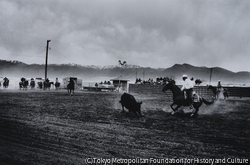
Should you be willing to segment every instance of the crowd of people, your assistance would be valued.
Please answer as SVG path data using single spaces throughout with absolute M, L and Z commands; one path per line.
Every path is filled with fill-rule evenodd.
M 175 81 L 171 78 L 165 77 L 157 77 L 155 82 L 153 78 L 149 78 L 148 80 L 141 80 L 141 78 L 136 78 L 136 79 L 135 83 L 138 84 L 159 84 L 163 85 L 164 84 L 168 81 L 170 80 Z
M 136 82 L 134 83 L 139 84 L 153 84 L 154 83 L 153 79 L 149 78 L 148 80 L 141 80 L 141 78 L 136 78 Z
M 100 85 L 111 85 L 111 82 L 110 81 L 106 81 L 106 79 L 103 83 L 102 81 L 98 84 L 99 83 L 95 83 L 95 87 L 98 87 L 100 83 Z

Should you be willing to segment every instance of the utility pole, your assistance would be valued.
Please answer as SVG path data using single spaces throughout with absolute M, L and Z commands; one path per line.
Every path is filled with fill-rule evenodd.
M 45 67 L 45 81 L 47 78 L 47 66 L 48 56 L 49 42 L 52 40 L 47 40 L 46 52 L 46 56 Z
M 137 79 L 137 65 L 136 67 L 136 81 Z
M 144 78 L 145 74 L 145 70 L 143 70 L 143 82 L 145 79 Z
M 212 74 L 213 68 L 210 68 L 210 80 L 209 84 L 211 85 Z

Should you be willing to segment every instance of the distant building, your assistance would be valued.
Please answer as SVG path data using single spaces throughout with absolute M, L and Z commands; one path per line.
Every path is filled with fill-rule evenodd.
M 122 92 L 129 92 L 129 86 L 128 81 L 130 80 L 122 79 L 118 77 L 118 78 L 111 79 L 110 81 L 114 82 L 112 83 L 117 91 Z

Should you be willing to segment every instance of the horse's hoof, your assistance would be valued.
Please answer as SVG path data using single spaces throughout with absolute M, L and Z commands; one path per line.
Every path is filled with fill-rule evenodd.
M 176 112 L 172 112 L 172 115 L 176 114 L 174 113 Z
M 194 117 L 194 116 L 193 112 L 190 116 L 190 117 Z

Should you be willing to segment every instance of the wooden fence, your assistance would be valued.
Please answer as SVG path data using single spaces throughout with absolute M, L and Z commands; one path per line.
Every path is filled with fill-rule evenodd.
M 156 94 L 161 94 L 162 92 L 162 88 L 165 86 L 163 85 L 143 84 L 129 84 L 129 92 L 140 93 L 151 94 L 149 93 Z M 228 90 L 229 97 L 250 97 L 250 87 L 226 87 L 222 86 Z M 197 93 L 203 97 L 212 97 L 213 95 L 212 91 L 211 90 L 207 90 L 207 86 L 195 86 L 194 89 Z M 167 94 L 171 94 L 171 90 L 170 92 L 168 89 Z M 180 85 L 179 87 L 181 87 Z
M 233 97 L 250 97 L 250 87 L 224 87 L 224 88 L 228 89 L 229 98 L 230 96 Z

